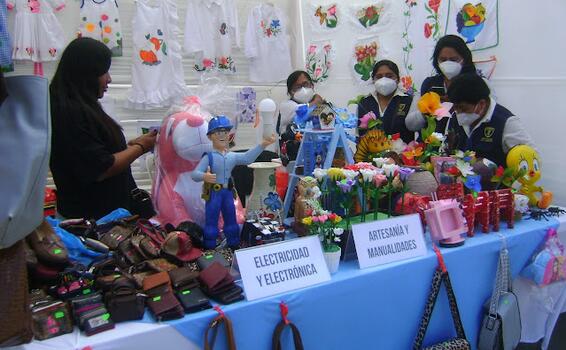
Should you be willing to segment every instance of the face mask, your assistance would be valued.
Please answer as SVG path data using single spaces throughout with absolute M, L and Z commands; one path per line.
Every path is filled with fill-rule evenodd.
M 388 96 L 392 94 L 397 89 L 398 85 L 396 81 L 390 78 L 384 77 L 383 77 L 379 79 L 374 83 L 377 93 L 383 96 Z
M 314 95 L 314 90 L 311 88 L 307 88 L 303 87 L 294 93 L 293 98 L 296 102 L 301 103 L 307 103 L 311 101 Z
M 461 72 L 462 66 L 460 63 L 451 61 L 446 61 L 439 64 L 439 67 L 444 76 L 449 80 L 450 80 L 455 77 Z

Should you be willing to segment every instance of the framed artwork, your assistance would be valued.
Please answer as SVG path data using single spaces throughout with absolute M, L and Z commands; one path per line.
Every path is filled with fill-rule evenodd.
M 431 156 L 431 162 L 433 166 L 434 171 L 434 175 L 439 184 L 449 184 L 454 182 L 455 178 L 445 173 L 445 171 L 451 167 L 456 165 L 456 159 L 451 157 Z

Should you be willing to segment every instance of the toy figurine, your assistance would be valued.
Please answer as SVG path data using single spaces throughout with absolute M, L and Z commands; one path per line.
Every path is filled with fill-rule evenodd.
M 294 219 L 293 230 L 300 236 L 306 235 L 307 229 L 302 222 L 303 218 L 310 216 L 313 212 L 317 212 L 323 209 L 319 202 L 319 197 L 321 196 L 321 192 L 318 186 L 318 182 L 314 177 L 306 176 L 300 180 L 297 187 L 298 195 L 295 201 L 294 212 Z
M 541 161 L 537 152 L 531 147 L 527 145 L 519 145 L 512 148 L 507 155 L 506 162 L 508 167 L 514 169 L 515 174 L 524 173 L 518 180 L 520 187 L 518 190 L 519 193 L 525 195 L 529 198 L 529 206 L 537 206 L 543 209 L 547 208 L 552 203 L 552 192 L 545 192 L 542 187 L 536 185 L 541 176 Z M 534 193 L 540 193 L 540 200 Z
M 262 144 L 255 147 L 244 153 L 229 152 L 229 131 L 233 128 L 230 120 L 225 116 L 218 116 L 211 119 L 208 125 L 207 137 L 212 141 L 213 151 L 205 154 L 191 175 L 194 181 L 204 181 L 203 188 L 203 198 L 206 202 L 205 209 L 204 248 L 213 250 L 216 246 L 216 239 L 219 233 L 218 226 L 220 212 L 224 222 L 224 233 L 229 247 L 237 248 L 240 242 L 239 227 L 237 223 L 234 202 L 234 187 L 231 177 L 231 172 L 236 165 L 248 165 L 255 161 L 265 147 L 274 143 L 276 139 L 275 135 L 263 140 Z

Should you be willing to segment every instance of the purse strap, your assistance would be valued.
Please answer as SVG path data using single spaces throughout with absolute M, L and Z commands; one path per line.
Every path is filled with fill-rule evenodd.
M 278 323 L 275 329 L 272 340 L 272 350 L 282 350 L 281 341 L 281 335 L 287 324 L 291 329 L 293 335 L 293 339 L 295 350 L 302 350 L 304 349 L 300 332 L 296 326 L 292 323 L 287 323 L 283 320 Z
M 420 323 L 417 335 L 413 343 L 413 350 L 420 350 L 422 346 L 434 307 L 443 281 L 445 285 L 452 317 L 458 338 L 466 339 L 465 332 L 461 320 L 455 296 L 443 258 L 438 248 L 434 245 L 433 245 L 439 264 L 435 271 L 432 281 L 432 287 L 428 297 L 423 316 Z
M 218 331 L 218 327 L 224 324 L 225 326 L 226 337 L 228 348 L 230 350 L 236 350 L 235 338 L 234 336 L 232 322 L 217 305 L 214 309 L 220 313 L 211 322 L 205 332 L 204 346 L 204 350 L 213 350 Z M 212 330 L 212 338 L 209 344 L 209 331 Z
M 504 236 L 500 235 L 503 241 L 503 245 L 500 251 L 495 281 L 490 302 L 487 325 L 486 325 L 489 330 L 493 330 L 499 309 L 499 301 L 502 294 L 508 292 L 512 291 L 512 286 L 511 275 L 509 269 L 509 256 L 505 238 Z

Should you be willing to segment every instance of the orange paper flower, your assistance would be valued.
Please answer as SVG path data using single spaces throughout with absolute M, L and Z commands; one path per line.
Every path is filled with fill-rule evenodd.
M 421 113 L 431 116 L 436 114 L 434 112 L 441 108 L 440 97 L 437 93 L 432 92 L 428 92 L 421 97 L 418 102 L 418 108 Z

